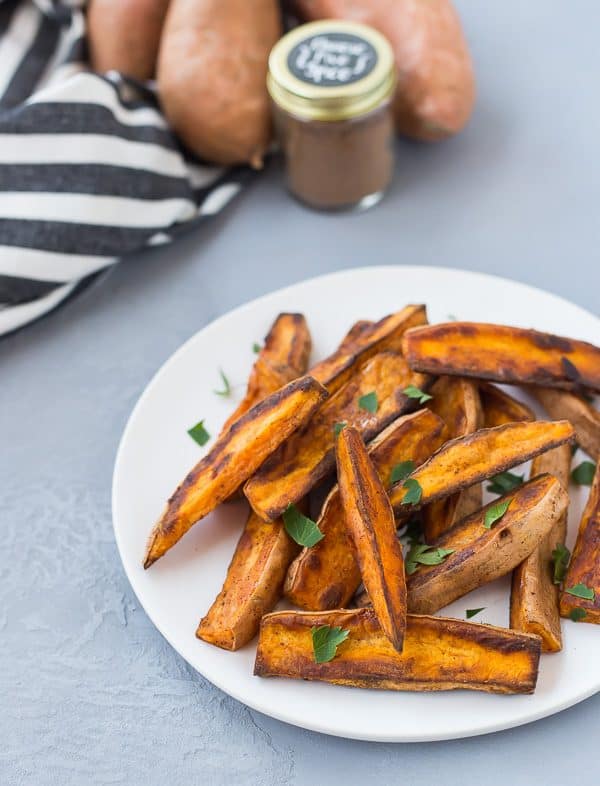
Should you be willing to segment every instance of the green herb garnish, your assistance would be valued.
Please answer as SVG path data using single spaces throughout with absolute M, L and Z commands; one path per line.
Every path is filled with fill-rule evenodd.
M 313 649 L 315 662 L 322 663 L 330 661 L 335 657 L 338 646 L 345 641 L 350 632 L 338 626 L 332 627 L 326 625 L 317 627 L 312 627 L 311 630 Z
M 411 384 L 404 389 L 403 392 L 407 397 L 412 399 L 416 399 L 422 404 L 433 398 L 432 396 L 426 393 L 416 386 Z
M 338 422 L 334 424 L 333 429 L 335 437 L 339 436 L 340 432 L 346 427 L 347 423 L 348 422 L 344 421 L 342 422 Z
M 490 530 L 493 524 L 501 519 L 505 514 L 513 499 L 510 499 L 505 501 L 494 504 L 486 510 L 483 527 Z
M 478 614 L 483 611 L 487 607 L 480 607 L 482 608 L 472 609 L 467 609 L 466 612 L 466 619 L 470 619 Z
M 553 584 L 561 584 L 565 577 L 570 560 L 571 555 L 569 549 L 563 544 L 557 544 L 555 549 L 552 551 L 553 569 Z
M 413 543 L 406 556 L 405 561 L 405 568 L 408 575 L 413 574 L 418 568 L 419 564 L 428 565 L 434 565 L 441 564 L 445 558 L 454 552 L 454 550 L 430 547 L 426 544 L 417 543 Z
M 524 479 L 524 475 L 519 475 L 509 472 L 503 472 L 490 479 L 490 483 L 487 487 L 487 491 L 502 495 L 517 488 L 523 484 Z
M 594 601 L 595 599 L 595 592 L 593 588 L 588 587 L 582 583 L 578 583 L 572 587 L 564 589 L 564 592 L 576 597 L 587 600 Z
M 228 379 L 222 369 L 218 369 L 223 383 L 223 390 L 214 390 L 213 392 L 217 395 L 224 397 L 228 397 L 231 393 L 231 387 Z
M 582 620 L 587 616 L 587 612 L 583 608 L 579 607 L 575 607 L 570 611 L 569 616 L 570 619 L 575 622 L 578 622 Z
M 415 463 L 411 459 L 397 464 L 392 468 L 390 478 L 390 483 L 394 484 L 406 479 L 415 469 Z
M 358 401 L 359 408 L 367 411 L 373 414 L 377 411 L 378 407 L 378 400 L 377 393 L 373 391 L 360 397 Z
M 311 547 L 323 539 L 324 535 L 313 520 L 301 513 L 295 505 L 290 504 L 283 514 L 283 518 L 285 529 L 288 534 L 295 542 L 304 547 Z
M 418 504 L 422 497 L 422 489 L 420 484 L 416 479 L 408 477 L 404 482 L 403 487 L 407 492 L 402 500 L 401 504 L 405 505 L 412 504 Z
M 252 346 L 252 349 L 255 354 L 258 354 L 261 350 L 262 349 L 261 345 L 256 342 L 254 342 Z
M 204 426 L 204 420 L 201 420 L 187 432 L 198 445 L 203 446 L 210 440 L 210 435 L 207 431 Z
M 573 470 L 571 474 L 571 480 L 577 485 L 582 485 L 591 486 L 593 481 L 594 476 L 596 469 L 596 465 L 590 461 L 583 461 L 575 468 Z

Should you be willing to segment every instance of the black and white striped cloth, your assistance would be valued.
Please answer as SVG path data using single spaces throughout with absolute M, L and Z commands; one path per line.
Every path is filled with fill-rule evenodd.
M 151 88 L 126 79 L 115 72 L 102 76 L 89 72 L 85 34 L 85 0 L 0 0 L 0 336 L 40 317 L 82 289 L 102 271 L 130 252 L 170 242 L 183 227 L 217 213 L 238 193 L 250 172 L 243 168 L 228 170 L 196 161 L 183 150 L 165 122 Z

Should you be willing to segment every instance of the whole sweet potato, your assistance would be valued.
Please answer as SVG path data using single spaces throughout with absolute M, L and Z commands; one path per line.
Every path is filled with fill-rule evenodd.
M 91 64 L 94 70 L 101 73 L 111 70 L 116 70 L 128 76 L 144 81 L 154 76 L 162 28 L 170 0 L 90 0 L 87 13 L 88 37 Z
M 225 165 L 249 162 L 254 168 L 259 168 L 271 138 L 271 117 L 269 100 L 266 88 L 267 61 L 271 49 L 283 32 L 277 0 L 171 0 L 160 47 L 157 74 L 161 104 L 170 123 L 186 145 L 200 157 Z
M 395 122 L 398 132 L 417 139 L 435 140 L 451 136 L 462 129 L 471 115 L 475 97 L 475 80 L 470 56 L 456 11 L 449 0 L 295 0 L 294 6 L 301 18 L 308 21 L 326 18 L 348 19 L 367 24 L 378 30 L 388 38 L 394 51 L 398 75 L 398 85 L 393 104 Z

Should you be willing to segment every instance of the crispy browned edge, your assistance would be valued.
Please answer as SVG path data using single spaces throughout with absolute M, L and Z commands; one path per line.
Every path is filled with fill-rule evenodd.
M 404 335 L 402 345 L 403 354 L 413 369 L 434 374 L 446 374 L 473 377 L 485 380 L 522 385 L 530 384 L 576 390 L 582 387 L 600 392 L 600 348 L 588 342 L 533 330 L 486 323 L 462 322 L 457 321 L 413 328 Z M 426 350 L 420 345 L 424 342 L 436 342 L 435 351 L 431 346 Z M 500 341 L 505 342 L 501 351 L 493 346 Z
M 561 444 L 574 442 L 575 434 L 569 421 L 542 421 L 510 423 L 491 429 L 483 429 L 463 437 L 448 441 L 426 462 L 414 471 L 409 477 L 418 480 L 428 473 L 437 474 L 436 465 L 442 455 L 459 447 L 465 458 L 465 465 L 448 479 L 447 486 L 428 496 L 424 492 L 419 504 L 403 505 L 404 490 L 402 482 L 395 485 L 389 491 L 390 499 L 396 515 L 406 515 L 426 504 L 442 498 L 487 479 L 509 469 Z M 496 435 L 504 431 L 516 433 L 515 431 L 536 427 L 560 426 L 565 430 L 561 437 L 555 437 L 532 449 L 526 450 L 522 448 L 520 453 L 515 453 L 505 460 L 494 463 L 490 461 L 485 471 L 469 474 L 470 467 L 468 457 L 475 447 L 485 446 L 485 441 L 493 431 Z
M 394 515 L 384 487 L 368 454 L 359 432 L 351 427 L 345 427 L 339 435 L 336 444 L 336 453 L 339 488 L 346 525 L 353 543 L 363 582 L 373 601 L 373 606 L 381 627 L 396 650 L 402 651 L 407 612 L 406 597 L 406 583 L 402 548 L 397 538 Z
M 306 373 L 312 344 L 310 332 L 304 315 L 300 313 L 290 313 L 284 312 L 277 316 L 265 338 L 264 343 L 253 365 L 248 381 L 246 394 L 234 411 L 227 419 L 221 429 L 221 435 L 242 415 L 258 402 L 292 380 Z
M 454 619 L 421 615 L 408 615 L 404 651 L 399 654 L 384 636 L 372 608 L 321 612 L 280 611 L 266 615 L 262 620 L 254 670 L 257 676 L 279 676 L 321 681 L 350 686 L 380 689 L 422 691 L 468 689 L 499 693 L 533 693 L 537 681 L 541 643 L 539 637 L 502 628 Z M 311 629 L 322 625 L 339 626 L 349 631 L 349 636 L 338 648 L 333 660 L 323 663 L 315 663 L 312 650 Z M 435 638 L 434 655 L 427 648 L 419 658 L 419 641 L 428 637 Z M 440 648 L 444 636 L 449 637 L 454 646 L 449 646 L 447 662 L 441 661 L 445 651 Z M 466 658 L 460 664 L 458 648 L 462 645 L 466 651 Z M 479 663 L 472 662 L 479 653 Z M 433 670 L 428 664 L 433 659 Z
M 337 353 L 344 351 L 356 346 L 360 342 L 364 342 L 368 333 L 373 327 L 375 323 L 369 320 L 362 319 L 355 322 L 343 338 L 336 352 Z
M 563 585 L 563 590 L 560 595 L 560 612 L 562 617 L 568 617 L 575 608 L 582 608 L 587 614 L 581 621 L 600 625 L 600 465 L 598 463 L 587 503 L 582 516 L 570 564 Z M 580 583 L 584 584 L 589 588 L 593 589 L 595 594 L 594 600 L 587 600 L 568 594 L 565 590 Z
M 542 652 L 553 652 L 560 651 L 562 647 L 562 639 L 559 608 L 559 586 L 553 582 L 552 552 L 559 543 L 564 544 L 566 535 L 568 511 L 568 505 L 564 512 L 555 522 L 548 535 L 532 553 L 513 571 L 511 585 L 510 608 L 510 628 L 539 635 L 542 639 Z M 562 445 L 535 458 L 532 463 L 530 477 L 534 478 L 542 473 L 550 473 L 559 481 L 564 489 L 568 489 L 571 461 L 571 449 L 569 445 Z
M 284 591 L 289 600 L 297 606 L 307 609 L 325 610 L 343 606 L 349 602 L 360 583 L 360 574 L 349 538 L 343 524 L 339 528 L 337 520 L 332 521 L 332 511 L 341 508 L 339 500 L 339 489 L 337 485 L 331 489 L 324 502 L 317 523 L 325 537 L 312 548 L 304 548 L 288 569 Z M 418 466 L 446 440 L 447 428 L 443 421 L 429 409 L 425 408 L 399 417 L 369 443 L 368 450 L 381 477 L 383 461 L 387 474 L 393 464 L 400 460 L 413 459 Z M 419 450 L 430 440 L 433 445 L 427 454 L 405 455 L 387 458 L 388 449 L 397 451 L 403 443 L 403 435 L 415 427 L 414 423 L 425 421 L 431 422 L 431 431 L 423 431 L 420 441 Z M 317 597 L 311 589 L 318 584 L 314 574 L 320 574 L 324 565 L 330 575 L 335 564 L 335 582 L 318 582 L 320 591 Z
M 288 566 L 301 548 L 288 536 L 281 518 L 274 523 L 261 521 L 251 510 L 233 555 L 221 590 L 205 616 L 201 619 L 196 632 L 197 637 L 224 649 L 236 651 L 250 641 L 257 634 L 262 616 L 272 610 L 280 598 L 284 579 Z
M 532 421 L 536 419 L 536 415 L 531 408 L 495 385 L 481 382 L 479 388 L 484 419 L 484 427 L 493 427 L 516 421 Z
M 356 332 L 351 339 L 348 333 L 338 348 L 329 356 L 311 367 L 309 373 L 332 393 L 336 392 L 360 366 L 367 362 L 373 355 L 388 349 L 400 350 L 401 339 L 405 332 L 413 327 L 427 323 L 426 307 L 422 304 L 409 305 L 400 311 L 387 316 L 360 332 Z
M 335 442 L 333 428 L 335 422 L 347 420 L 349 406 L 358 407 L 359 396 L 373 390 L 382 392 L 373 381 L 365 391 L 366 381 L 373 370 L 379 368 L 381 386 L 387 391 L 383 399 L 380 394 L 378 409 L 374 414 L 356 409 L 352 425 L 360 429 L 364 440 L 370 440 L 400 415 L 415 408 L 417 402 L 403 394 L 404 382 L 400 382 L 402 370 L 407 385 L 415 381 L 422 389 L 427 389 L 432 380 L 428 376 L 419 374 L 412 375 L 404 359 L 397 352 L 386 350 L 372 357 L 337 391 L 332 395 L 307 426 L 268 459 L 244 486 L 244 493 L 256 513 L 266 520 L 274 520 L 283 514 L 288 505 L 307 495 L 315 485 L 333 471 L 335 464 Z M 319 458 L 315 465 L 303 468 L 303 475 L 300 479 L 288 480 L 294 468 L 302 467 L 297 458 L 300 450 L 307 442 L 320 448 L 314 452 Z M 325 442 L 318 443 L 316 437 L 324 422 L 329 424 L 323 433 Z M 380 367 L 386 364 L 398 365 L 396 380 L 390 368 Z
M 600 412 L 583 398 L 575 393 L 551 388 L 530 387 L 526 390 L 537 399 L 548 415 L 553 418 L 564 418 L 569 420 L 575 428 L 577 441 L 584 451 L 596 461 L 600 460 Z
M 179 511 L 197 484 L 208 474 L 208 481 L 216 486 L 211 503 L 196 521 L 203 517 L 231 494 L 294 430 L 309 419 L 320 404 L 328 395 L 326 389 L 310 376 L 305 376 L 289 383 L 258 403 L 233 424 L 217 441 L 211 450 L 188 474 L 168 501 L 166 508 L 150 534 L 143 566 L 147 568 L 171 548 L 196 522 L 182 523 L 179 519 Z M 268 414 L 289 406 L 289 400 L 298 394 L 302 395 L 304 404 L 301 418 L 292 412 L 288 413 L 286 421 L 282 421 L 278 434 L 266 440 L 265 449 L 259 451 L 255 425 Z M 236 438 L 244 437 L 244 431 L 253 432 L 247 436 L 252 439 L 252 445 L 248 447 L 251 459 L 245 461 L 234 479 L 230 478 L 223 482 L 223 469 L 229 470 L 233 460 L 240 461 L 240 455 L 229 452 L 231 442 Z
M 432 545 L 452 552 L 438 565 L 422 566 L 407 579 L 408 607 L 412 613 L 433 613 L 479 587 L 511 572 L 541 541 L 548 533 L 556 520 L 568 507 L 568 497 L 559 480 L 545 473 L 498 499 L 456 524 Z M 486 513 L 493 505 L 510 500 L 510 506 L 502 518 L 489 528 L 484 527 Z

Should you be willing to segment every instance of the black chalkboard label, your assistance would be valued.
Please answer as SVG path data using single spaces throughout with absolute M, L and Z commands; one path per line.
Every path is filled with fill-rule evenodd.
M 288 56 L 288 67 L 294 76 L 307 83 L 319 86 L 341 86 L 353 83 L 367 76 L 377 65 L 377 53 L 374 47 L 366 40 L 357 35 L 331 32 L 326 34 L 319 34 L 308 37 L 295 45 Z

